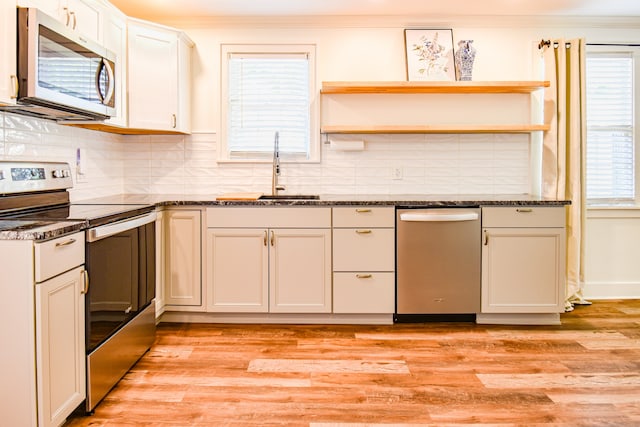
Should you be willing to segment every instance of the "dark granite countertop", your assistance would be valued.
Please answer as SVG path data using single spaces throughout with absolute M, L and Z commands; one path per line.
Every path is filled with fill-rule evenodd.
M 132 211 L 143 205 L 160 207 L 183 206 L 211 207 L 216 206 L 321 206 L 329 207 L 336 206 L 359 206 L 429 207 L 486 206 L 520 206 L 524 205 L 543 206 L 563 206 L 571 203 L 568 201 L 542 198 L 525 194 L 511 195 L 383 195 L 374 194 L 366 195 L 320 195 L 319 199 L 246 200 L 238 201 L 220 201 L 216 200 L 217 195 L 133 194 L 121 194 L 111 196 L 75 201 L 71 204 L 131 205 Z M 0 240 L 47 240 L 88 228 L 88 223 L 81 221 L 64 221 L 45 225 L 34 229 L 23 229 L 19 228 L 0 231 Z
M 36 228 L 25 228 L 18 225 L 12 229 L 0 230 L 0 240 L 36 240 L 41 241 L 48 240 L 81 231 L 87 228 L 87 223 L 84 221 L 57 221 L 35 227 Z
M 253 200 L 216 200 L 217 195 L 182 195 L 160 194 L 151 195 L 139 194 L 123 194 L 80 201 L 73 203 L 134 204 L 154 204 L 158 206 L 299 206 L 351 206 L 355 205 L 384 206 L 515 206 L 525 205 L 546 206 L 560 206 L 570 204 L 569 201 L 549 199 L 524 194 L 512 195 L 418 195 L 414 194 L 404 195 L 363 195 L 320 195 L 319 200 L 307 199 Z

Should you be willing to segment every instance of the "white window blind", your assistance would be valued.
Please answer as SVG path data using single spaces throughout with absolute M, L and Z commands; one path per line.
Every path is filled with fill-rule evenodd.
M 279 132 L 279 147 L 282 158 L 308 159 L 310 155 L 311 116 L 310 105 L 310 74 L 309 57 L 307 53 L 229 53 L 227 61 L 227 119 L 226 146 L 230 159 L 257 158 L 269 158 L 273 154 L 275 133 Z
M 587 97 L 587 199 L 594 201 L 626 201 L 633 200 L 635 196 L 634 159 L 634 102 L 633 57 L 631 53 L 593 53 L 588 55 L 586 60 L 587 72 L 586 81 Z

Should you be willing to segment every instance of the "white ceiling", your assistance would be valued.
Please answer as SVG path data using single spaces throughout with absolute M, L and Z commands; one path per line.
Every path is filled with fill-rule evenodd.
M 163 21 L 227 17 L 258 16 L 392 16 L 462 16 L 485 15 L 518 16 L 568 16 L 599 17 L 608 16 L 629 17 L 640 16 L 640 0 L 634 0 L 176 0 L 110 0 L 127 15 L 144 19 L 155 19 Z

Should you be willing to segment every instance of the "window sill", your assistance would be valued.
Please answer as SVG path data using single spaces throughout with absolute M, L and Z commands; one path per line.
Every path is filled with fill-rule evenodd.
M 610 219 L 615 218 L 640 218 L 640 205 L 633 203 L 627 204 L 615 204 L 603 205 L 594 204 L 586 206 L 586 218 L 606 218 Z

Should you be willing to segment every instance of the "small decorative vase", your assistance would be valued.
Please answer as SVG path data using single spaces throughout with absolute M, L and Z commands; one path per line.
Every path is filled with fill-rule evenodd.
M 455 54 L 455 65 L 459 82 L 460 81 L 472 81 L 472 72 L 476 51 L 474 47 L 472 46 L 473 40 L 460 40 L 458 43 L 458 48 Z

